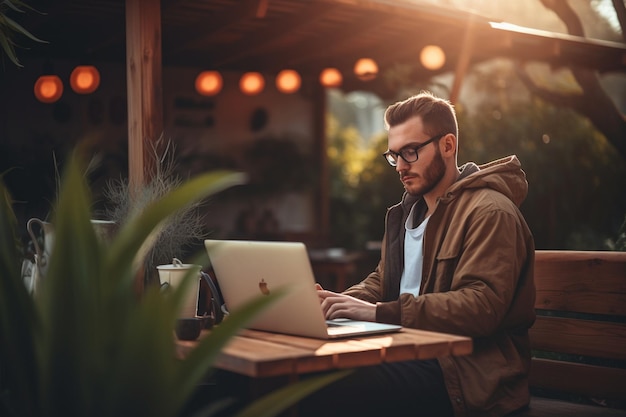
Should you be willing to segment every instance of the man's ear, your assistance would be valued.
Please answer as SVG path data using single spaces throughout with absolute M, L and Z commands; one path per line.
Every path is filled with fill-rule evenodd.
M 457 140 L 455 135 L 450 133 L 446 135 L 440 140 L 443 142 L 442 150 L 442 154 L 443 153 L 447 155 L 454 155 L 456 152 L 457 144 Z

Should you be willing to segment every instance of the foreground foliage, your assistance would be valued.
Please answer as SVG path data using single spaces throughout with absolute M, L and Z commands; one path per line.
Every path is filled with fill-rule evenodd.
M 185 206 L 243 181 L 241 174 L 218 172 L 199 176 L 167 194 L 125 223 L 112 241 L 105 244 L 98 239 L 90 223 L 90 196 L 77 158 L 73 157 L 64 175 L 54 216 L 55 240 L 47 275 L 34 299 L 27 291 L 22 281 L 11 197 L 4 185 L 0 187 L 0 415 L 31 416 L 124 416 L 137 415 L 170 417 L 179 415 L 201 380 L 206 377 L 220 351 L 230 338 L 258 312 L 282 294 L 263 297 L 234 313 L 210 333 L 184 361 L 176 358 L 173 330 L 184 286 L 169 296 L 152 287 L 138 298 L 132 287 L 138 264 L 136 254 L 145 252 L 144 244 L 166 218 Z M 333 375 L 319 379 L 313 379 L 253 405 L 244 415 L 274 415 L 338 375 Z

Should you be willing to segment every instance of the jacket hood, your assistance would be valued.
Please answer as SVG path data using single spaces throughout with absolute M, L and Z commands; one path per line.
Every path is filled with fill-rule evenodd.
M 449 188 L 448 195 L 452 196 L 460 191 L 465 189 L 486 188 L 492 189 L 501 193 L 510 199 L 515 205 L 519 207 L 526 197 L 528 193 L 528 184 L 525 173 L 521 168 L 521 163 L 515 155 L 511 155 L 488 163 L 483 165 L 477 165 L 473 163 L 464 164 L 461 168 L 461 175 L 457 181 Z M 464 176 L 466 170 L 470 171 Z
M 499 192 L 508 197 L 515 205 L 519 207 L 526 197 L 528 193 L 528 185 L 525 173 L 521 168 L 521 164 L 517 156 L 511 155 L 479 166 L 471 161 L 459 167 L 460 175 L 458 179 L 448 190 L 442 199 L 453 199 L 460 192 L 467 189 L 490 188 Z M 412 196 L 405 192 L 401 203 L 407 211 L 422 196 Z

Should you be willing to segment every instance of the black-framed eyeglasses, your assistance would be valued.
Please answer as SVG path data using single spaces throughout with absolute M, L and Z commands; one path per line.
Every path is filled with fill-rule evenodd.
M 409 146 L 401 149 L 400 152 L 396 152 L 388 150 L 382 155 L 387 161 L 393 167 L 397 166 L 398 161 L 398 157 L 401 157 L 405 162 L 410 163 L 416 162 L 418 159 L 418 150 L 424 147 L 430 143 L 439 139 L 447 134 L 441 134 L 435 136 L 420 144 L 415 146 Z

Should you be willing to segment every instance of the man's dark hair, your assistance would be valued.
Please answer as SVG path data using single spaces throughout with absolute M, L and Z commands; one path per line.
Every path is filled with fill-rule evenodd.
M 424 91 L 401 101 L 397 102 L 389 106 L 385 112 L 384 116 L 385 126 L 387 130 L 392 127 L 405 122 L 411 118 L 420 116 L 424 126 L 425 133 L 431 136 L 442 134 L 453 133 L 458 139 L 458 126 L 455 111 L 453 105 L 447 100 L 436 97 L 430 92 Z

